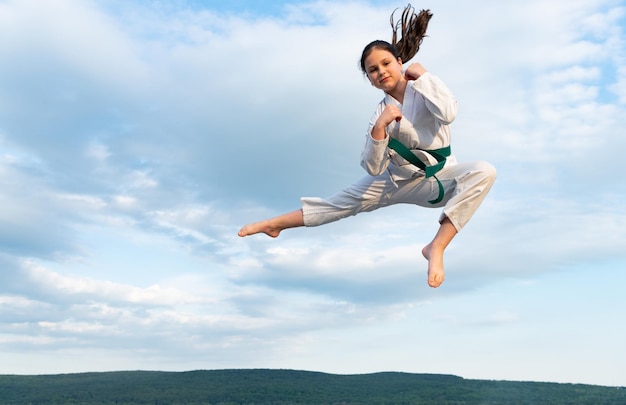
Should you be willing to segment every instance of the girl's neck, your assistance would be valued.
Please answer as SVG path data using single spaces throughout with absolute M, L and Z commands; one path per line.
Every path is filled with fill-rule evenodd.
M 395 87 L 389 92 L 387 93 L 395 99 L 401 104 L 403 104 L 403 101 L 406 88 L 407 84 L 407 80 L 403 78 L 403 80 L 399 81 Z

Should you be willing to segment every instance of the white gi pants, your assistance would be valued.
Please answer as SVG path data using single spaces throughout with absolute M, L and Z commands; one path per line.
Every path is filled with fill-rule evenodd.
M 301 198 L 305 226 L 309 227 L 322 225 L 363 212 L 370 212 L 379 208 L 395 204 L 413 204 L 425 207 L 444 207 L 440 222 L 447 216 L 458 232 L 464 227 L 485 198 L 496 178 L 496 170 L 491 164 L 480 161 L 447 165 L 435 175 L 444 186 L 445 194 L 443 200 L 436 204 L 430 204 L 428 200 L 433 200 L 438 196 L 439 190 L 436 180 L 432 177 L 427 179 L 422 176 L 407 180 L 393 181 L 388 171 L 378 176 L 366 176 L 347 188 L 326 199 L 315 197 L 305 197 Z

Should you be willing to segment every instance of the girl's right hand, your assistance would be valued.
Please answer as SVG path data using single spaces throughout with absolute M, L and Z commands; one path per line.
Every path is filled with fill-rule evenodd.
M 402 117 L 402 113 L 399 107 L 391 105 L 387 105 L 381 114 L 378 118 L 375 124 L 371 134 L 374 139 L 380 140 L 385 139 L 386 135 L 385 130 L 387 126 L 395 121 L 400 121 Z
M 377 124 L 379 123 L 384 124 L 385 127 L 395 121 L 400 121 L 402 117 L 402 113 L 400 109 L 396 106 L 392 105 L 387 105 L 377 120 Z

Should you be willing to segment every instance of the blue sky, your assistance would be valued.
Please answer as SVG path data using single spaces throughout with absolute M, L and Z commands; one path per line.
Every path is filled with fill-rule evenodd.
M 239 239 L 235 233 L 246 223 L 299 207 L 300 196 L 328 196 L 365 174 L 358 164 L 368 121 L 382 95 L 369 85 L 356 66 L 363 46 L 374 39 L 390 39 L 389 13 L 405 4 L 388 1 L 293 1 L 269 2 L 1 0 L 0 11 L 0 374 L 31 374 L 140 369 L 171 370 L 238 368 L 287 368 L 338 373 L 389 371 L 456 374 L 466 378 L 563 382 L 626 386 L 626 321 L 626 234 L 625 129 L 626 125 L 626 6 L 618 0 L 482 1 L 463 4 L 450 0 L 429 1 L 414 5 L 434 12 L 427 37 L 416 59 L 454 90 L 461 112 L 452 127 L 454 152 L 459 160 L 487 159 L 497 167 L 499 178 L 480 210 L 447 251 L 445 285 L 433 290 L 426 285 L 426 264 L 419 252 L 436 230 L 439 211 L 400 205 L 321 227 L 286 231 L 277 240 L 261 236 Z

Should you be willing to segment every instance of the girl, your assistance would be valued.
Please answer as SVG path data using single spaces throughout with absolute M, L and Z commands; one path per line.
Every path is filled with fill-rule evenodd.
M 237 235 L 243 237 L 261 232 L 275 238 L 285 229 L 303 226 L 318 226 L 360 213 L 399 203 L 407 203 L 427 207 L 444 207 L 439 220 L 440 226 L 432 241 L 421 250 L 428 263 L 428 285 L 438 288 L 444 280 L 444 252 L 449 243 L 466 224 L 484 199 L 495 180 L 496 172 L 492 165 L 481 161 L 458 164 L 450 149 L 450 126 L 457 114 L 457 101 L 441 80 L 434 76 L 418 63 L 412 63 L 403 73 L 403 62 L 411 59 L 417 52 L 425 34 L 427 25 L 432 15 L 428 10 L 422 10 L 417 16 L 410 5 L 404 9 L 401 22 L 394 24 L 392 15 L 391 21 L 393 32 L 392 43 L 378 40 L 368 44 L 362 52 L 360 67 L 372 85 L 384 92 L 384 98 L 378 105 L 370 121 L 360 165 L 369 173 L 354 184 L 327 199 L 306 197 L 301 199 L 302 208 L 279 216 L 243 226 Z M 402 28 L 402 38 L 396 42 L 397 28 Z

